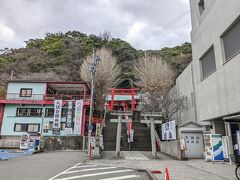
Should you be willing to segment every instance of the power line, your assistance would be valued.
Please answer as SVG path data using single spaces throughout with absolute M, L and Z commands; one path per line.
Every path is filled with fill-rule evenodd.
M 142 44 L 140 43 L 144 42 L 149 39 L 155 36 L 157 36 L 169 28 L 175 25 L 179 22 L 181 22 L 182 19 L 183 21 L 183 19 L 188 12 L 189 11 L 186 11 L 179 16 L 167 24 L 162 27 L 162 29 L 154 33 L 140 42 L 139 44 Z
M 154 37 L 156 38 L 152 40 L 155 41 L 157 38 L 158 40 L 159 35 L 163 34 L 163 35 L 167 35 L 172 33 L 173 32 L 174 32 L 179 29 L 180 29 L 185 26 L 191 23 L 189 22 L 185 22 L 187 23 L 182 24 L 179 26 L 169 31 L 168 31 L 164 34 L 164 32 L 163 32 L 156 37 Z
M 151 38 L 155 36 L 157 36 L 168 29 L 169 28 L 174 27 L 174 25 L 175 25 L 183 20 L 188 11 L 186 12 L 185 12 L 181 15 L 169 23 L 162 27 L 162 29 L 155 33 L 153 33 L 155 34 L 151 36 Z

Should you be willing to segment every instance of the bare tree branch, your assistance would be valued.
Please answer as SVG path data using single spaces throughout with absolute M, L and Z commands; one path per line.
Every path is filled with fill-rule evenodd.
M 108 88 L 114 87 L 117 86 L 120 81 L 121 70 L 119 66 L 117 64 L 117 59 L 112 55 L 112 51 L 110 49 L 102 48 L 96 51 L 96 55 L 100 57 L 102 59 L 97 67 L 97 69 L 95 79 L 95 84 L 96 104 L 96 109 L 101 112 L 103 112 L 104 108 L 105 101 L 105 97 L 107 93 Z M 92 57 L 91 55 L 87 57 L 86 58 L 81 65 L 80 72 L 81 78 L 86 81 L 90 81 L 91 79 L 91 74 L 89 70 L 89 66 L 92 62 Z
M 174 78 L 175 74 L 168 64 L 160 58 L 152 56 L 150 57 L 146 57 L 141 59 L 135 63 L 134 70 L 134 74 L 137 81 L 134 83 L 139 87 L 145 92 L 142 99 L 142 111 L 161 112 L 163 116 L 166 121 L 170 119 L 182 106 L 182 100 L 177 96 L 176 92 L 171 90 L 174 84 Z

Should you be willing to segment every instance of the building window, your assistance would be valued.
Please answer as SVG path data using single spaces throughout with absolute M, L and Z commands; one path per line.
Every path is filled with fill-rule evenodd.
M 205 9 L 205 4 L 204 0 L 200 0 L 198 4 L 200 14 L 201 16 L 204 11 Z
M 17 132 L 21 132 L 22 129 L 20 128 L 22 127 L 21 124 L 15 124 L 15 126 L 14 131 Z
M 45 117 L 53 117 L 54 115 L 54 108 L 46 108 L 45 111 Z
M 40 126 L 40 124 L 24 124 L 16 123 L 14 127 L 14 131 L 17 132 L 39 132 Z
M 200 62 L 202 71 L 202 79 L 205 79 L 206 78 L 216 70 L 215 55 L 214 51 L 214 47 L 213 46 L 200 58 Z
M 61 130 L 65 130 L 65 122 L 61 122 L 60 130 L 61 128 Z M 53 122 L 49 122 L 49 130 L 52 130 L 53 126 Z
M 26 131 L 31 132 L 38 132 L 39 130 L 39 124 L 29 124 L 28 126 L 28 130 Z
M 21 117 L 40 117 L 42 113 L 42 108 L 17 108 L 16 116 Z
M 21 88 L 20 91 L 20 97 L 31 97 L 32 95 L 32 89 L 28 88 Z
M 225 58 L 227 62 L 229 60 L 237 54 L 240 53 L 240 23 L 240 19 L 235 23 L 233 24 L 229 30 L 222 35 L 223 42 L 225 54 Z
M 61 122 L 61 130 L 65 130 L 65 122 Z

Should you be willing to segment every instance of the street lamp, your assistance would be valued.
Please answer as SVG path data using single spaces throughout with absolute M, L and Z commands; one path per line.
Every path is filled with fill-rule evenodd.
M 96 68 L 100 61 L 101 61 L 100 57 L 96 56 L 95 55 L 95 49 L 93 49 L 93 53 L 92 60 L 93 61 L 90 65 L 89 70 L 91 73 L 91 90 L 90 107 L 90 115 L 89 119 L 88 134 L 88 149 L 90 157 L 91 157 L 91 135 L 93 127 L 92 124 L 93 108 L 93 100 L 94 88 L 95 76 L 96 72 Z

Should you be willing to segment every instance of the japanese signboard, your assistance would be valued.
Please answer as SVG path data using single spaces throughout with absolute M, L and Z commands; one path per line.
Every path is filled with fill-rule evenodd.
M 97 123 L 96 126 L 95 138 L 96 142 L 96 146 L 100 146 L 100 139 L 99 141 L 100 137 L 101 129 L 101 124 L 99 123 Z
M 162 139 L 165 140 L 175 140 L 176 138 L 176 126 L 175 121 L 172 121 L 162 124 Z
M 54 112 L 53 127 L 53 134 L 57 134 L 58 135 L 60 134 L 61 120 L 62 104 L 62 100 L 55 100 L 54 108 Z
M 43 128 L 43 132 L 46 133 L 48 132 L 49 126 L 49 121 L 48 120 L 44 120 Z
M 104 149 L 103 139 L 103 135 L 101 134 L 100 133 L 99 143 L 102 150 Z
M 74 107 L 73 101 L 67 101 L 67 113 L 66 117 L 65 132 L 67 134 L 72 134 L 73 124 L 73 105 Z
M 134 132 L 134 130 L 132 128 L 130 131 L 130 142 L 133 142 Z
M 82 118 L 83 104 L 83 100 L 76 100 L 75 109 L 75 115 L 74 130 L 74 134 L 81 135 Z

